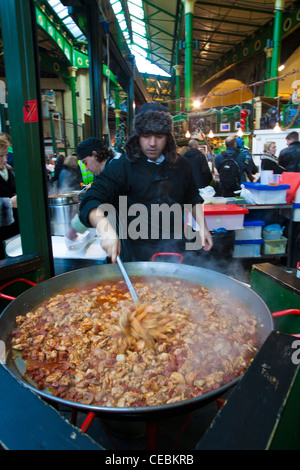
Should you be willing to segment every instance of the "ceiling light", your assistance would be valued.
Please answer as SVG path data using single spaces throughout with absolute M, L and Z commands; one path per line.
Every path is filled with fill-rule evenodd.
M 281 129 L 278 122 L 277 122 L 273 130 L 275 130 L 273 131 L 277 133 L 282 131 L 281 130 Z
M 278 71 L 282 71 L 285 67 L 286 66 L 282 64 L 282 66 L 281 64 L 278 68 Z
M 188 129 L 185 135 L 186 138 L 190 138 L 191 136 L 190 132 L 189 131 Z
M 213 138 L 214 136 L 214 134 L 212 130 L 211 129 L 208 135 L 209 138 Z
M 243 132 L 241 128 L 240 127 L 237 133 L 238 137 L 242 137 L 243 136 Z

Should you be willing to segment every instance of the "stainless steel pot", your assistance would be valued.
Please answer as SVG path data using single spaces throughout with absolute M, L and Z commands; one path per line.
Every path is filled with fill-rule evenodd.
M 62 194 L 55 196 L 53 195 L 48 197 L 49 203 L 50 221 L 51 231 L 51 235 L 56 236 L 62 236 L 66 235 L 71 228 L 71 222 L 73 217 L 78 213 L 79 207 L 79 202 L 78 191 Z
M 259 341 L 261 346 L 274 327 L 273 318 L 267 306 L 260 297 L 245 285 L 217 272 L 197 267 L 171 263 L 149 262 L 138 262 L 136 263 L 125 263 L 125 267 L 130 277 L 141 276 L 152 276 L 185 280 L 211 288 L 221 288 L 229 291 L 233 299 L 237 299 L 248 311 L 256 316 L 259 326 Z M 122 275 L 117 265 L 100 265 L 77 270 L 54 277 L 29 289 L 14 300 L 3 312 L 0 318 L 0 340 L 5 341 L 9 349 L 9 339 L 11 331 L 15 329 L 15 317 L 24 314 L 35 308 L 48 298 L 67 289 L 97 281 L 112 279 L 120 279 Z M 151 407 L 129 408 L 111 408 L 81 404 L 54 397 L 46 391 L 38 391 L 34 384 L 26 383 L 23 376 L 25 367 L 22 360 L 14 361 L 9 350 L 5 366 L 12 375 L 35 392 L 47 399 L 75 408 L 91 411 L 113 419 L 131 418 L 136 420 L 143 419 L 150 419 L 183 413 L 193 409 L 197 409 L 214 400 L 237 383 L 239 378 L 218 389 L 199 397 L 172 404 Z

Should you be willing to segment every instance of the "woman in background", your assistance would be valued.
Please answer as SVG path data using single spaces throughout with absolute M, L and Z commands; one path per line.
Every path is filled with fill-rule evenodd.
M 17 207 L 16 189 L 14 172 L 12 167 L 7 164 L 7 156 L 10 143 L 5 136 L 0 136 L 0 259 L 4 259 L 5 257 L 4 241 L 18 234 L 19 230 Z
M 261 169 L 262 171 L 267 170 L 271 170 L 275 174 L 281 174 L 281 173 L 286 170 L 278 164 L 278 159 L 276 156 L 276 143 L 272 141 L 267 141 L 264 145 L 264 153 L 261 157 Z

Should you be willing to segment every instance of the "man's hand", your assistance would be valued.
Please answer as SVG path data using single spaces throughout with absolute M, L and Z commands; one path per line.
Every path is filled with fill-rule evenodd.
M 16 195 L 12 197 L 11 196 L 10 200 L 12 207 L 16 209 L 17 207 L 17 197 Z
M 100 236 L 100 241 L 102 248 L 106 251 L 107 255 L 111 258 L 112 263 L 116 263 L 117 256 L 120 254 L 120 241 L 116 232 L 101 209 L 102 208 L 92 209 L 89 215 L 89 220 L 92 226 L 96 228 Z
M 101 237 L 100 242 L 102 247 L 107 254 L 109 258 L 111 258 L 112 263 L 116 263 L 117 256 L 120 254 L 120 243 L 119 239 L 115 240 L 109 239 L 102 239 Z
M 192 214 L 197 223 L 200 228 L 201 237 L 202 237 L 203 248 L 205 251 L 209 251 L 212 249 L 213 245 L 213 239 L 211 234 L 207 226 L 202 205 L 199 203 L 194 206 L 193 207 Z

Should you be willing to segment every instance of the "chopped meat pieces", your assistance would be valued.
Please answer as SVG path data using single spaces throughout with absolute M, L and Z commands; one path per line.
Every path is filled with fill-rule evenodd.
M 137 407 L 154 406 L 177 402 L 202 395 L 230 382 L 243 373 L 256 353 L 258 342 L 256 318 L 231 298 L 228 292 L 211 290 L 191 282 L 164 278 L 137 278 L 132 279 L 137 293 L 143 304 L 135 308 L 123 280 L 105 281 L 71 289 L 45 301 L 33 311 L 16 318 L 17 327 L 12 334 L 12 346 L 15 355 L 21 356 L 26 364 L 26 376 L 31 378 L 41 391 L 45 386 L 55 396 L 90 405 L 109 407 Z

